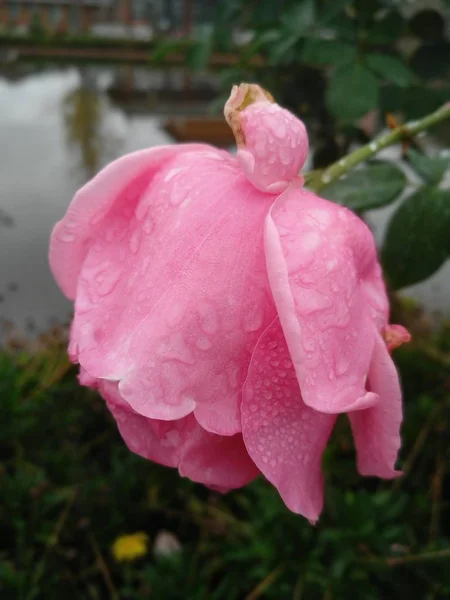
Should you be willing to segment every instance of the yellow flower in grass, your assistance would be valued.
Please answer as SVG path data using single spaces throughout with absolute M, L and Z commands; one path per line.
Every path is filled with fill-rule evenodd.
M 112 546 L 112 552 L 115 559 L 119 562 L 130 562 L 138 558 L 143 556 L 147 553 L 148 543 L 148 534 L 141 532 L 137 532 L 133 534 L 120 536 L 115 540 Z

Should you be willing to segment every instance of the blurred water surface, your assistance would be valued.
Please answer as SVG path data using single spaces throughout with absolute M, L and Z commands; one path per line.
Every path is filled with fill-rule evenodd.
M 124 153 L 150 146 L 174 142 L 162 127 L 162 115 L 178 112 L 205 112 L 208 93 L 187 106 L 177 101 L 177 95 L 186 83 L 186 76 L 181 73 L 169 75 L 147 70 L 136 73 L 115 68 L 69 67 L 63 69 L 27 70 L 27 72 L 0 74 L 0 319 L 10 321 L 30 334 L 44 330 L 52 324 L 67 321 L 72 306 L 61 294 L 54 283 L 47 264 L 48 238 L 53 225 L 64 213 L 76 189 L 112 159 Z M 450 315 L 450 269 L 448 263 L 431 279 L 406 291 L 425 303 L 428 310 Z M 387 219 L 394 207 L 372 213 L 367 217 L 381 243 Z M 151 90 L 164 87 L 172 89 L 164 102 L 156 100 Z M 388 151 L 387 158 L 396 159 L 394 149 Z

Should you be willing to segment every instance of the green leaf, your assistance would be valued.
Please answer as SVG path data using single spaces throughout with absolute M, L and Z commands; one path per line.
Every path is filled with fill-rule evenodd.
M 275 65 L 278 64 L 284 60 L 289 57 L 289 53 L 297 43 L 300 37 L 296 35 L 282 35 L 277 42 L 272 45 L 269 51 L 269 55 L 270 63 Z
M 345 6 L 349 3 L 348 0 L 329 0 L 326 2 L 322 3 L 318 20 L 318 23 L 322 26 L 326 25 L 342 12 L 345 8 Z
M 369 164 L 370 165 L 362 169 L 349 172 L 346 177 L 339 180 L 329 186 L 321 193 L 326 198 L 332 200 L 357 212 L 361 212 L 387 205 L 396 199 L 406 185 L 406 178 L 402 171 L 390 163 Z
M 405 20 L 397 10 L 391 10 L 384 18 L 376 21 L 369 31 L 367 37 L 368 42 L 372 44 L 389 44 L 396 41 L 404 32 L 406 28 Z
M 351 122 L 362 117 L 369 111 L 377 107 L 379 99 L 379 90 L 377 80 L 370 70 L 359 64 L 353 62 L 353 64 L 342 66 L 334 72 L 330 80 L 326 95 L 326 102 L 331 112 L 340 120 L 346 122 Z
M 304 62 L 322 65 L 333 65 L 340 66 L 354 61 L 356 57 L 356 48 L 352 45 L 338 40 L 316 39 L 310 38 L 305 41 L 301 55 L 301 57 Z
M 247 60 L 253 56 L 260 51 L 276 43 L 280 38 L 280 32 L 275 29 L 271 29 L 257 34 L 251 42 L 240 50 L 240 60 L 243 61 Z
M 335 16 L 331 25 L 332 28 L 336 33 L 340 40 L 344 40 L 357 45 L 358 41 L 359 31 L 355 19 L 349 16 L 345 11 L 341 11 L 338 15 Z
M 213 47 L 213 32 L 212 28 L 208 26 L 205 26 L 199 29 L 198 39 L 194 45 L 188 50 L 187 57 L 187 63 L 190 68 L 195 71 L 202 70 L 206 68 L 210 59 Z
M 386 54 L 369 54 L 366 58 L 366 63 L 369 68 L 385 79 L 391 81 L 401 87 L 408 87 L 413 83 L 415 78 L 413 72 L 397 58 Z
M 450 254 L 450 190 L 441 190 L 436 187 L 424 186 L 405 200 L 393 216 L 389 224 L 382 253 L 382 261 L 387 275 L 392 286 L 397 289 L 417 283 L 429 277 L 443 264 Z
M 297 2 L 295 6 L 283 15 L 282 20 L 283 28 L 298 38 L 310 31 L 310 28 L 315 24 L 315 4 L 314 0 L 302 0 L 301 2 Z
M 450 156 L 436 156 L 432 157 L 422 154 L 411 148 L 408 153 L 409 160 L 412 166 L 419 175 L 429 184 L 438 184 L 442 178 L 446 170 L 450 169 Z
M 285 61 L 290 61 L 293 57 L 292 51 L 296 45 L 313 26 L 315 17 L 315 11 L 314 0 L 304 0 L 283 14 L 281 21 L 281 26 L 277 32 L 278 34 L 277 38 L 271 46 L 269 53 L 270 62 L 275 65 Z
M 442 86 L 438 88 L 426 87 L 422 85 L 415 85 L 408 89 L 388 84 L 381 87 L 381 109 L 382 113 L 389 112 L 401 112 L 407 120 L 420 118 L 424 115 L 434 111 L 447 101 L 450 95 L 450 86 Z

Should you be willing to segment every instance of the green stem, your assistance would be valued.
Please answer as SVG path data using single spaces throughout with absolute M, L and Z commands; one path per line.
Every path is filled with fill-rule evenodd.
M 441 122 L 450 118 L 450 102 L 448 102 L 434 112 L 418 120 L 409 122 L 396 128 L 387 134 L 378 137 L 368 144 L 363 146 L 345 157 L 332 164 L 324 170 L 312 177 L 307 184 L 310 189 L 316 192 L 320 191 L 338 179 L 344 174 L 357 165 L 365 161 L 375 155 L 381 150 L 402 140 L 413 136 L 432 127 Z

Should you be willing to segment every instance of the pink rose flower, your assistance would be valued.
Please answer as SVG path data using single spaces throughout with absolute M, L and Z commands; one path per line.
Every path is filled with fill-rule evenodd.
M 338 414 L 348 413 L 354 435 L 360 474 L 391 478 L 399 475 L 394 466 L 400 445 L 401 393 L 398 376 L 385 340 L 393 347 L 410 337 L 404 329 L 388 325 L 389 305 L 373 238 L 365 223 L 351 212 L 304 189 L 300 172 L 309 148 L 304 124 L 280 106 L 259 86 L 244 84 L 234 87 L 224 113 L 237 139 L 237 157 L 206 145 L 192 144 L 153 148 L 130 154 L 110 164 L 76 194 L 64 218 L 54 227 L 50 247 L 50 264 L 57 283 L 76 304 L 69 349 L 70 359 L 80 365 L 80 383 L 100 390 L 130 450 L 155 462 L 179 469 L 180 474 L 222 492 L 242 486 L 261 473 L 276 487 L 289 508 L 315 522 L 323 505 L 321 458 Z

